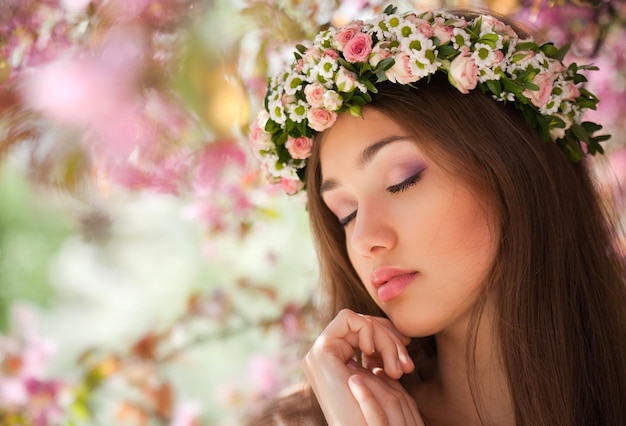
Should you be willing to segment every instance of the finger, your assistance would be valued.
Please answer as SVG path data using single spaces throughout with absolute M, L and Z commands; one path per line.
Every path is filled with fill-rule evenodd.
M 396 333 L 392 332 L 388 328 L 383 326 L 373 317 L 356 314 L 351 311 L 343 310 L 333 321 L 329 327 L 329 336 L 335 335 L 335 337 L 344 340 L 352 349 L 344 346 L 341 355 L 345 363 L 354 356 L 354 349 L 358 349 L 367 356 L 372 356 L 376 353 L 382 359 L 385 370 L 388 375 L 395 378 L 401 377 L 405 370 L 412 371 L 411 367 L 412 363 L 408 357 L 405 346 Z
M 349 387 L 361 410 L 368 426 L 389 426 L 390 424 L 402 426 L 398 423 L 390 423 L 383 408 L 366 385 L 362 375 L 360 374 L 353 374 L 348 381 Z
M 363 379 L 368 388 L 379 401 L 385 401 L 383 406 L 394 405 L 388 401 L 395 398 L 399 401 L 402 412 L 407 425 L 414 425 L 418 426 L 424 424 L 414 399 L 410 396 L 406 390 L 398 381 L 391 378 L 386 375 L 383 370 L 378 369 L 374 371 L 375 380 L 372 376 L 363 375 Z
M 403 373 L 407 374 L 411 372 L 415 369 L 415 365 L 409 355 L 406 346 L 411 342 L 410 338 L 400 333 L 395 327 L 391 321 L 386 318 L 378 317 L 370 317 L 375 321 L 381 326 L 385 328 L 398 338 L 399 346 L 398 355 L 400 360 Z M 374 367 L 378 366 L 374 362 Z

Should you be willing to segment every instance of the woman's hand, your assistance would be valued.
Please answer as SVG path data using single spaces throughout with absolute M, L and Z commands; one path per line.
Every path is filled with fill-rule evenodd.
M 304 371 L 310 382 L 326 418 L 330 425 L 361 425 L 365 426 L 400 425 L 422 425 L 421 419 L 414 401 L 397 381 L 403 374 L 413 372 L 414 366 L 408 354 L 406 347 L 410 339 L 400 334 L 388 319 L 362 315 L 346 309 L 341 311 L 318 338 L 304 359 L 303 364 Z M 354 358 L 358 351 L 362 351 L 365 368 L 357 364 Z

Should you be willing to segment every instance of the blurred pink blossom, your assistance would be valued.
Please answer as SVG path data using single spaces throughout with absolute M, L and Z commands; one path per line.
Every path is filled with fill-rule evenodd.
M 281 385 L 279 377 L 280 375 L 280 367 L 277 360 L 261 355 L 257 355 L 252 357 L 248 366 L 248 375 L 252 382 L 252 386 L 265 397 L 271 397 L 277 392 Z
M 180 402 L 174 409 L 174 413 L 171 421 L 169 426 L 199 426 L 199 418 L 201 411 L 199 404 L 192 402 Z

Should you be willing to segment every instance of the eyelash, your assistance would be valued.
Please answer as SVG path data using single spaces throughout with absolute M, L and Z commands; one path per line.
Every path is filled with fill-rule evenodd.
M 391 186 L 387 188 L 387 191 L 392 194 L 396 194 L 405 191 L 416 184 L 420 180 L 423 170 L 420 171 L 412 175 L 403 181 L 397 184 Z M 344 218 L 339 220 L 341 226 L 343 227 L 347 226 L 356 216 L 357 212 L 356 210 Z

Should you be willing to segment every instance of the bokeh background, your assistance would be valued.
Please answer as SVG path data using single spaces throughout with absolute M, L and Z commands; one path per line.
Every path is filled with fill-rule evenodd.
M 265 183 L 245 143 L 249 122 L 260 107 L 268 75 L 291 60 L 293 45 L 312 36 L 321 28 L 371 16 L 393 2 L 401 11 L 448 7 L 488 7 L 520 21 L 542 38 L 572 45 L 567 59 L 596 64 L 601 70 L 589 73 L 587 85 L 602 101 L 586 118 L 602 123 L 613 137 L 606 145 L 607 156 L 595 161 L 602 193 L 624 218 L 621 184 L 626 177 L 626 35 L 626 8 L 622 1 L 594 0 L 413 1 L 313 0 L 0 0 L 0 425 L 239 425 L 282 389 L 300 381 L 299 359 L 318 329 L 315 319 L 317 268 L 303 201 Z

